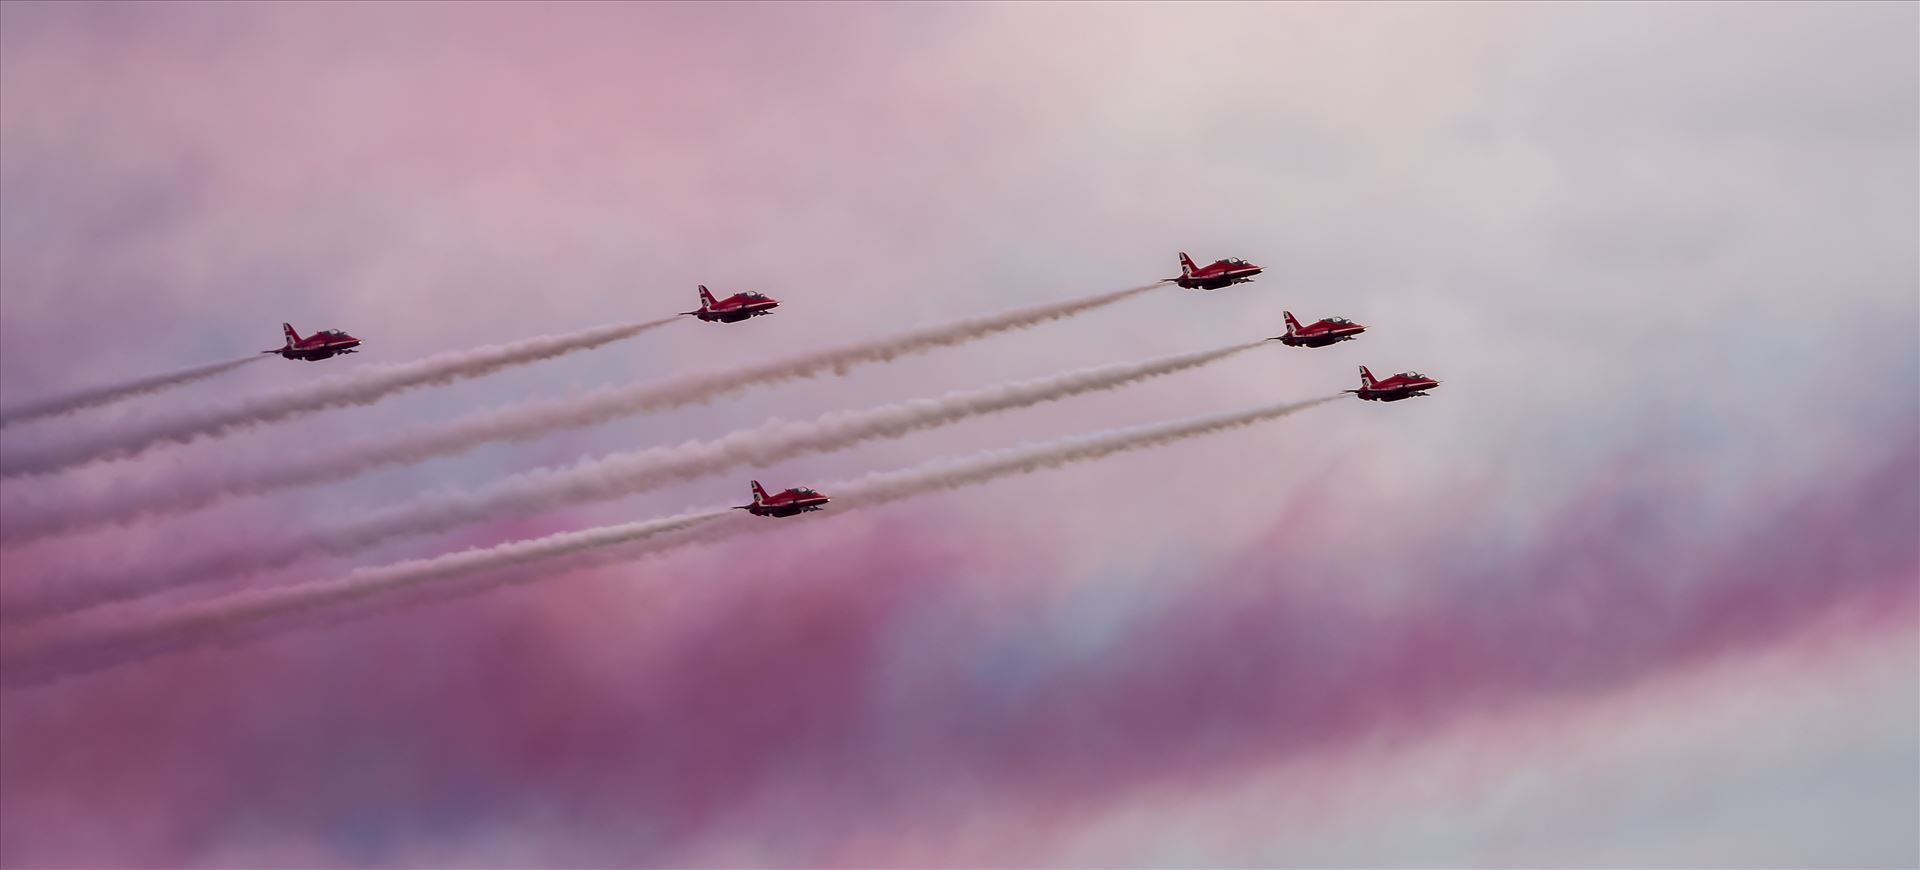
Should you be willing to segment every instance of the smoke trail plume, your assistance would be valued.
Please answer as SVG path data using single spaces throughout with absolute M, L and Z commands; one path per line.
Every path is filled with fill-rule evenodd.
M 396 595 L 431 581 L 561 557 L 574 553 L 636 542 L 670 532 L 686 530 L 727 516 L 729 509 L 713 509 L 659 519 L 565 533 L 483 549 L 477 549 L 357 571 L 336 582 L 237 595 L 183 610 L 153 633 L 108 639 L 105 645 L 77 650 L 77 660 L 66 664 L 86 670 L 144 658 L 179 647 L 178 641 L 190 638 L 228 643 L 262 635 L 243 631 L 250 624 L 329 605 L 348 605 L 375 595 Z M 0 638 L 0 663 L 19 661 L 20 653 L 16 635 Z M 228 636 L 216 638 L 207 633 L 224 629 L 232 631 Z M 243 621 L 233 621 L 231 613 L 247 613 Z M 294 589 L 304 590 L 298 597 L 286 594 Z
M 69 414 L 159 392 L 207 378 L 265 358 L 259 354 L 240 358 L 196 366 L 38 400 L 0 411 L 0 428 L 33 420 Z
M 28 538 L 85 526 L 188 511 L 227 499 L 343 480 L 383 466 L 411 464 L 464 452 L 493 441 L 523 441 L 564 429 L 588 427 L 643 413 L 706 401 L 754 387 L 829 373 L 843 374 L 857 365 L 882 362 L 1073 316 L 1158 288 L 1158 283 L 1046 305 L 1019 309 L 729 371 L 694 375 L 661 383 L 602 389 L 577 397 L 530 403 L 468 416 L 436 428 L 412 431 L 329 454 L 288 458 L 271 467 L 244 469 L 211 469 L 114 498 L 112 504 L 72 511 L 49 505 L 18 503 L 9 506 L 10 519 L 2 531 L 10 538 Z
M 1178 421 L 1131 427 L 1024 447 L 1008 448 L 896 472 L 871 474 L 838 488 L 835 502 L 847 508 L 878 505 L 918 495 L 976 485 L 1011 476 L 1016 476 L 1250 426 L 1296 413 L 1344 397 L 1336 394 L 1310 400 L 1284 403 Z
M 49 473 L 94 462 L 136 456 L 165 443 L 182 444 L 331 409 L 371 404 L 396 393 L 421 386 L 444 384 L 479 377 L 507 368 L 587 350 L 632 337 L 677 319 L 665 319 L 595 328 L 558 336 L 544 336 L 515 342 L 444 353 L 409 363 L 360 369 L 352 373 L 248 399 L 225 407 L 213 408 L 90 439 L 79 439 L 53 448 L 0 459 L 0 477 Z
M 0 611 L 0 623 L 19 623 L 176 588 L 274 569 L 317 555 L 346 555 L 391 539 L 444 531 L 473 522 L 587 502 L 615 499 L 737 467 L 766 465 L 797 456 L 840 449 L 868 440 L 899 437 L 977 416 L 1112 388 L 1205 365 L 1264 344 L 1254 342 L 1134 363 L 1103 366 L 1045 378 L 856 411 L 832 413 L 808 422 L 775 421 L 714 439 L 626 452 L 580 462 L 570 468 L 549 468 L 513 475 L 478 490 L 441 492 L 357 516 L 341 525 L 298 533 L 278 540 L 254 541 L 166 566 L 148 566 L 137 574 L 73 579 L 24 601 L 8 601 Z
M 42 644 L 15 638 L 2 658 L 13 664 L 0 676 L 0 685 L 27 685 L 211 643 L 236 643 L 312 623 L 301 620 L 326 619 L 328 608 L 360 606 L 359 614 L 379 612 L 378 600 L 393 593 L 419 589 L 430 583 L 476 577 L 475 581 L 442 590 L 446 594 L 468 593 L 533 576 L 501 576 L 500 569 L 549 561 L 537 577 L 662 552 L 695 543 L 715 542 L 773 526 L 756 517 L 725 521 L 727 510 L 687 513 L 662 520 L 604 527 L 357 571 L 337 581 L 280 588 L 225 598 L 182 608 L 150 622 L 107 631 L 105 637 L 57 636 Z M 1342 397 L 1338 395 L 1118 430 L 1022 447 L 997 450 L 900 471 L 875 474 L 822 489 L 835 500 L 829 511 L 858 509 L 1231 430 L 1283 417 Z M 272 622 L 273 631 L 258 630 Z
M 265 547 L 251 546 L 260 558 L 238 563 L 233 557 L 203 561 L 168 574 L 180 575 L 176 583 L 211 578 L 220 572 L 258 570 L 317 553 L 343 554 L 395 537 L 436 532 L 481 519 L 627 495 L 745 465 L 766 465 L 797 456 L 841 449 L 867 440 L 898 437 L 982 415 L 1114 388 L 1206 365 L 1265 344 L 1260 341 L 1145 361 L 1085 369 L 1051 377 L 861 410 L 828 414 L 806 423 L 776 420 L 714 439 L 615 454 L 561 469 L 542 469 L 512 476 L 477 491 L 436 494 L 365 515 L 346 526 L 313 532 Z M 10 541 L 125 518 L 130 506 L 148 515 L 183 512 L 176 485 L 169 483 L 132 500 L 122 497 L 101 506 L 120 510 L 118 515 L 68 510 L 12 511 L 3 532 Z M 169 580 L 148 573 L 141 587 L 163 588 Z M 86 597 L 98 603 L 101 592 Z

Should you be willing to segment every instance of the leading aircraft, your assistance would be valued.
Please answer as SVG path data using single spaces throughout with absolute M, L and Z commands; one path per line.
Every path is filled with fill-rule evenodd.
M 699 285 L 698 289 L 701 302 L 700 310 L 681 313 L 694 316 L 705 322 L 737 322 L 748 318 L 767 314 L 781 303 L 758 292 L 748 291 L 737 293 L 723 300 L 716 300 L 705 285 Z
M 1263 271 L 1262 267 L 1239 259 L 1222 259 L 1204 267 L 1198 267 L 1185 252 L 1180 252 L 1181 276 L 1172 280 L 1181 287 L 1187 289 L 1220 289 L 1234 284 L 1246 282 Z
M 301 337 L 289 323 L 283 323 L 285 342 L 282 348 L 263 351 L 261 353 L 280 355 L 284 358 L 317 361 L 337 355 L 354 353 L 361 343 L 360 339 L 338 330 L 323 330 L 305 338 Z
M 1344 341 L 1352 340 L 1366 330 L 1366 326 L 1338 317 L 1329 317 L 1303 327 L 1289 311 L 1283 311 L 1286 328 L 1286 334 L 1266 340 L 1277 340 L 1290 347 L 1321 347 Z
M 1428 395 L 1427 391 L 1439 387 L 1440 382 L 1418 372 L 1403 372 L 1382 380 L 1376 380 L 1366 366 L 1360 365 L 1359 369 L 1362 385 L 1360 389 L 1342 391 L 1354 393 L 1362 400 L 1389 402 Z
M 787 489 L 776 495 L 769 495 L 756 479 L 750 483 L 753 499 L 753 504 L 731 508 L 745 510 L 756 516 L 787 517 L 810 511 L 818 511 L 832 500 L 811 489 L 803 487 Z

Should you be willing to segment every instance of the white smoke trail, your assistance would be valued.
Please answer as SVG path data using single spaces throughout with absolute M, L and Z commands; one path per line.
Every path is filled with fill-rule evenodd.
M 830 413 L 809 422 L 774 421 L 712 440 L 626 452 L 583 461 L 569 468 L 549 468 L 513 475 L 478 490 L 441 492 L 367 513 L 333 527 L 308 531 L 273 540 L 255 540 L 170 565 L 148 566 L 135 574 L 70 579 L 23 601 L 7 601 L 0 611 L 0 623 L 15 624 L 198 583 L 220 580 L 286 566 L 312 556 L 349 554 L 396 538 L 440 532 L 482 520 L 625 496 L 743 466 L 764 466 L 797 456 L 840 449 L 868 440 L 897 437 L 983 415 L 1118 387 L 1198 367 L 1262 345 L 1260 341 L 1145 361 L 1085 369 L 1061 375 L 857 411 Z
M 38 400 L 0 411 L 0 428 L 28 421 L 65 415 L 155 393 L 210 377 L 265 358 L 259 354 L 240 358 L 196 366 Z
M 439 493 L 388 508 L 303 540 L 272 554 L 263 567 L 307 555 L 314 548 L 337 556 L 398 537 L 440 532 L 473 522 L 596 501 L 615 499 L 741 467 L 765 466 L 799 456 L 838 450 L 871 440 L 900 437 L 983 415 L 1120 387 L 1199 367 L 1260 346 L 1261 341 L 1135 363 L 1103 366 L 1050 377 L 860 410 L 827 414 L 808 422 L 775 421 L 714 439 L 615 454 L 561 468 L 543 469 L 514 475 L 478 490 Z
M 448 594 L 477 591 L 519 578 L 500 576 L 499 569 L 550 561 L 539 574 L 542 578 L 596 564 L 654 554 L 695 543 L 713 543 L 774 525 L 757 517 L 725 522 L 726 510 L 694 512 L 662 520 L 605 527 L 357 571 L 337 581 L 289 587 L 220 599 L 180 609 L 146 623 L 107 630 L 102 637 L 69 636 L 38 642 L 16 640 L 0 659 L 10 664 L 0 675 L 0 685 L 25 686 L 211 643 L 237 643 L 276 633 L 257 629 L 277 622 L 279 631 L 301 627 L 330 609 L 361 604 L 360 615 L 381 611 L 376 600 L 393 592 L 417 589 L 435 581 L 475 580 L 447 590 Z M 1021 447 L 997 450 L 894 472 L 872 474 L 850 482 L 821 488 L 833 501 L 827 512 L 857 509 L 1171 443 L 1273 420 L 1343 397 L 1337 394 L 1316 399 L 1123 429 Z
M 74 637 L 56 638 L 53 645 L 67 647 L 74 658 L 61 664 L 61 671 L 86 670 L 158 654 L 176 645 L 172 638 L 200 637 L 204 641 L 230 643 L 262 635 L 245 633 L 243 624 L 231 623 L 235 633 L 216 639 L 202 633 L 229 625 L 227 611 L 236 607 L 249 613 L 253 623 L 330 604 L 348 605 L 373 595 L 395 595 L 434 580 L 556 558 L 572 553 L 636 542 L 654 536 L 692 528 L 728 515 L 727 508 L 682 514 L 672 517 L 565 533 L 483 549 L 477 549 L 357 571 L 337 582 L 240 594 L 182 610 L 151 634 L 104 638 L 98 647 Z M 13 680 L 29 683 L 60 674 L 41 671 L 33 661 L 21 667 L 21 655 L 39 656 L 32 638 L 12 633 L 0 637 L 0 686 Z M 296 598 L 286 594 L 295 588 L 305 592 Z
M 0 477 L 43 474 L 100 461 L 131 457 L 167 443 L 182 444 L 331 409 L 371 404 L 408 389 L 475 378 L 507 368 L 590 349 L 632 337 L 678 318 L 600 327 L 558 336 L 544 336 L 513 342 L 439 354 L 413 362 L 369 368 L 237 402 L 229 406 L 198 411 L 90 439 L 76 439 L 49 449 L 0 458 Z
M 1041 306 L 1024 308 L 724 372 L 695 375 L 662 383 L 602 389 L 581 396 L 532 403 L 468 416 L 439 427 L 405 433 L 328 454 L 288 457 L 271 466 L 242 469 L 205 469 L 190 477 L 163 481 L 130 493 L 118 493 L 105 503 L 76 509 L 17 501 L 10 505 L 0 533 L 12 542 L 83 527 L 188 511 L 229 499 L 342 480 L 385 466 L 411 464 L 462 453 L 493 441 L 526 441 L 554 431 L 597 425 L 641 413 L 706 401 L 753 387 L 832 372 L 840 375 L 858 364 L 882 362 L 1065 318 L 1124 300 L 1160 286 L 1155 284 Z
M 806 423 L 776 420 L 714 439 L 615 454 L 561 469 L 542 469 L 511 476 L 477 491 L 441 493 L 365 515 L 345 527 L 317 531 L 265 547 L 252 542 L 260 557 L 248 565 L 202 561 L 176 572 L 184 583 L 196 578 L 209 579 L 221 571 L 259 570 L 316 553 L 344 554 L 395 537 L 436 532 L 489 517 L 619 497 L 745 465 L 768 465 L 800 455 L 838 450 L 866 440 L 898 437 L 977 416 L 1119 387 L 1209 364 L 1265 344 L 1259 341 L 1145 361 L 1083 369 L 1062 375 L 861 410 L 828 414 Z M 53 532 L 103 523 L 107 518 L 57 507 L 36 513 L 14 508 L 1 528 L 9 541 L 27 540 Z M 135 501 L 122 497 L 106 504 L 121 507 L 144 502 L 149 515 L 184 512 L 168 499 L 178 488 L 158 488 Z M 168 582 L 149 573 L 143 586 L 162 587 Z
M 1131 427 L 1030 446 L 1002 449 L 896 472 L 874 473 L 839 487 L 829 496 L 845 508 L 873 506 L 927 493 L 976 485 L 1011 476 L 1016 476 L 1250 426 L 1296 413 L 1344 397 L 1336 394 L 1311 400 L 1283 403 L 1177 421 Z

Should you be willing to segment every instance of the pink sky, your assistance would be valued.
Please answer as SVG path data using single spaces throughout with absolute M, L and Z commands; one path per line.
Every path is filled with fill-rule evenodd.
M 1281 309 L 1370 323 L 1365 339 L 1325 350 L 1265 349 L 1155 382 L 753 471 L 771 485 L 816 484 L 994 447 L 1321 394 L 1352 385 L 1354 366 L 1423 370 L 1447 382 L 1433 398 L 1388 406 L 1342 402 L 1264 427 L 844 516 L 814 515 L 768 535 L 226 650 L 195 651 L 0 697 L 0 864 L 47 865 L 1593 865 L 1920 863 L 1915 528 L 1920 526 L 1920 217 L 1913 5 L 1303 5 L 7 5 L 0 8 L 0 393 L 5 403 L 273 346 L 279 321 L 366 336 L 366 353 L 313 365 L 272 360 L 150 400 L 4 432 L 9 450 L 387 361 L 686 310 L 696 283 L 781 297 L 780 313 L 738 325 L 681 323 L 609 348 L 234 437 L 0 486 L 0 519 L 49 500 L 108 498 L 130 482 L 279 457 L 535 398 L 741 364 L 1172 275 L 1175 250 L 1267 264 L 1258 282 L 1215 293 L 1157 292 L 1068 321 L 897 362 L 167 520 L 0 549 L 6 592 L 171 564 L 220 543 L 545 465 L 791 419 L 1277 334 Z M 261 582 L 319 581 L 364 565 L 739 501 L 744 474 L 295 566 Z M 1611 761 L 1604 775 L 1538 748 L 1565 730 Z

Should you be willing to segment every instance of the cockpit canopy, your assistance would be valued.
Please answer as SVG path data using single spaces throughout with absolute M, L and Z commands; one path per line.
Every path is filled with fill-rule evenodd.
M 1419 372 L 1406 372 L 1402 376 L 1411 379 L 1421 379 L 1426 380 L 1431 378 Z
M 1247 265 L 1247 261 L 1238 258 L 1228 258 L 1222 261 L 1228 265 L 1241 266 Z
M 1351 325 L 1351 321 L 1342 317 L 1330 317 L 1325 319 L 1327 323 L 1337 325 Z
M 753 291 L 746 291 L 741 294 L 742 297 L 753 300 L 764 300 L 766 297 L 761 293 Z
M 801 487 L 797 487 L 792 490 L 795 494 L 803 496 L 814 496 L 819 494 L 810 488 Z
M 325 336 L 331 336 L 336 337 L 344 335 L 344 333 L 336 329 L 329 329 L 327 330 L 323 330 L 318 334 Z

